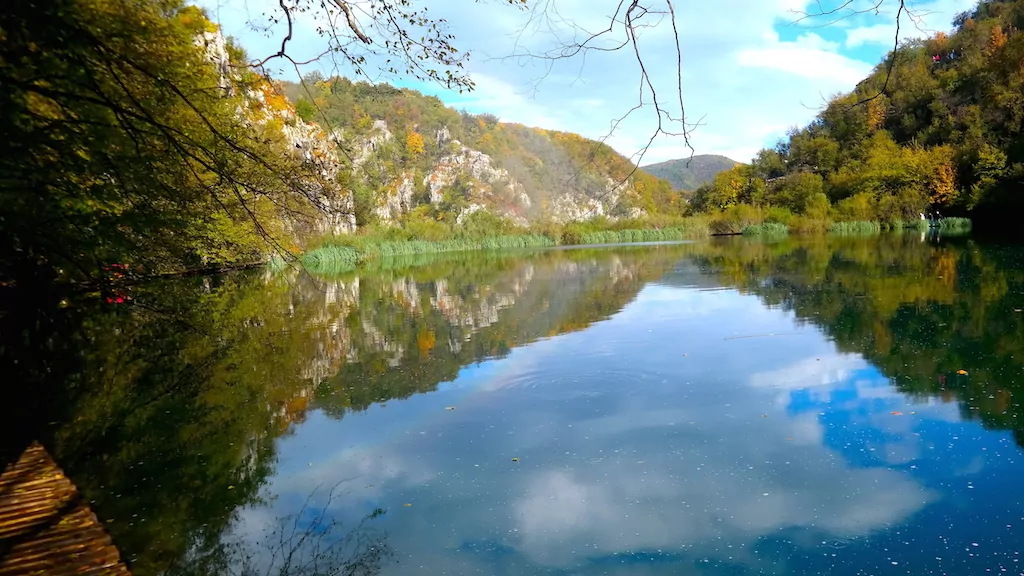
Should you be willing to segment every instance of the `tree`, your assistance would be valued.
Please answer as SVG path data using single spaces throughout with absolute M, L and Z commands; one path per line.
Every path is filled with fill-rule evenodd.
M 796 213 L 805 213 L 818 196 L 824 197 L 823 190 L 823 180 L 821 176 L 815 173 L 805 171 L 796 173 L 783 178 L 771 196 L 772 204 L 784 207 Z
M 406 135 L 405 144 L 406 152 L 413 158 L 424 153 L 424 141 L 422 135 L 414 130 L 409 130 Z
M 325 201 L 331 188 L 321 169 L 289 151 L 280 131 L 280 116 L 252 108 L 240 95 L 245 91 L 262 91 L 268 108 L 277 98 L 272 87 L 250 72 L 231 76 L 229 61 L 212 61 L 209 55 L 239 52 L 214 42 L 214 26 L 200 10 L 175 2 L 60 0 L 41 6 L 21 4 L 0 14 L 0 28 L 6 36 L 0 46 L 0 73 L 3 141 L 0 145 L 0 203 L 6 216 L 0 224 L 0 282 L 16 282 L 33 276 L 31 269 L 46 268 L 45 277 L 88 282 L 98 280 L 104 262 L 127 263 L 153 273 L 202 265 L 210 261 L 249 261 L 257 259 L 272 246 L 282 250 L 282 213 L 297 227 L 331 208 Z

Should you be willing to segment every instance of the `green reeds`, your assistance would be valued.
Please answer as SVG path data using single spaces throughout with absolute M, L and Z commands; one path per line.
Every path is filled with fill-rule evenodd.
M 876 221 L 849 221 L 847 222 L 835 222 L 830 225 L 828 230 L 830 234 L 843 235 L 864 235 L 879 234 L 882 229 L 882 225 Z
M 612 230 L 589 232 L 578 234 L 563 234 L 563 243 L 570 244 L 605 244 L 647 242 L 676 241 L 707 236 L 706 226 L 694 225 L 663 228 Z
M 745 236 L 756 236 L 760 237 L 783 236 L 788 235 L 790 229 L 787 225 L 777 222 L 763 222 L 765 223 L 750 225 L 745 227 L 741 233 Z
M 555 242 L 546 236 L 540 235 L 522 235 L 518 236 L 502 236 L 479 238 L 460 238 L 434 242 L 417 240 L 403 241 L 364 241 L 359 243 L 358 247 L 334 244 L 327 244 L 303 254 L 300 259 L 305 268 L 318 273 L 336 273 L 351 269 L 361 262 L 377 259 L 461 251 L 537 248 L 554 246 Z
M 961 231 L 963 232 L 970 231 L 972 227 L 972 222 L 969 218 L 951 217 L 949 218 L 943 218 L 939 220 L 939 228 L 943 231 Z

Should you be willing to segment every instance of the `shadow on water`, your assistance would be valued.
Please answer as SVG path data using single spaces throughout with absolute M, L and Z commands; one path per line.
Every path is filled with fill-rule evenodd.
M 768 243 L 736 238 L 681 245 L 534 252 L 515 255 L 462 255 L 419 262 L 399 262 L 319 280 L 292 271 L 277 274 L 261 271 L 165 281 L 135 287 L 133 304 L 118 305 L 39 290 L 5 293 L 0 328 L 5 375 L 3 455 L 18 454 L 32 439 L 41 439 L 90 501 L 136 574 L 224 572 L 224 566 L 261 573 L 284 557 L 298 564 L 319 557 L 316 573 L 371 574 L 394 553 L 375 525 L 383 511 L 369 511 L 359 525 L 340 535 L 325 512 L 329 504 L 303 506 L 298 515 L 278 521 L 259 552 L 227 545 L 239 510 L 265 505 L 263 490 L 276 464 L 276 442 L 290 435 L 314 410 L 336 420 L 386 401 L 436 390 L 439 383 L 454 380 L 463 368 L 545 338 L 585 329 L 618 313 L 647 285 L 726 287 L 757 296 L 765 305 L 792 311 L 800 322 L 818 326 L 842 351 L 863 355 L 903 393 L 958 404 L 962 416 L 992 429 L 1007 430 L 1024 446 L 1024 352 L 1024 250 L 1012 245 L 983 245 L 966 238 L 935 240 L 908 234 L 866 238 L 792 238 Z

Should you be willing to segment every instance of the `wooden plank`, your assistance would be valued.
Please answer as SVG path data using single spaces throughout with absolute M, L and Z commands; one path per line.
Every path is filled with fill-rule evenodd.
M 0 576 L 83 574 L 102 576 L 131 576 L 106 530 L 79 494 L 77 489 L 37 441 L 27 448 L 16 462 L 8 466 L 0 478 Z

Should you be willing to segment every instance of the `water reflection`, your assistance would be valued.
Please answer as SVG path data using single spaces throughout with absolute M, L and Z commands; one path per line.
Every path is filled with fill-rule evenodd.
M 44 360 L 55 402 L 36 402 L 35 428 L 108 525 L 136 573 L 224 573 L 242 567 L 279 572 L 282 542 L 304 542 L 292 571 L 331 549 L 335 563 L 318 565 L 311 573 L 667 574 L 978 573 L 987 570 L 1017 572 L 1021 493 L 1011 480 L 1024 471 L 1013 438 L 1024 441 L 1020 418 L 1023 251 L 965 241 L 923 243 L 915 236 L 885 236 L 879 239 L 793 239 L 769 244 L 742 240 L 684 245 L 475 256 L 420 263 L 394 263 L 338 278 L 314 279 L 302 274 L 240 274 L 142 287 L 132 308 L 72 306 L 60 343 L 72 352 Z

